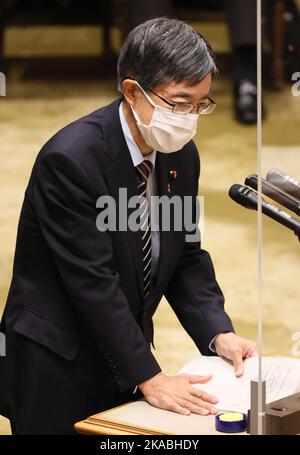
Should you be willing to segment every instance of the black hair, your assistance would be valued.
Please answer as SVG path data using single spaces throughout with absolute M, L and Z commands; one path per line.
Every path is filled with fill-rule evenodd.
M 207 74 L 211 73 L 214 80 L 218 73 L 215 55 L 209 43 L 192 27 L 186 23 L 175 18 L 159 17 L 140 24 L 131 31 L 124 42 L 118 60 L 118 90 L 122 93 L 122 83 L 124 79 L 134 79 L 142 86 L 152 89 L 158 85 L 173 81 L 178 82 L 187 81 L 191 86 L 201 81 Z

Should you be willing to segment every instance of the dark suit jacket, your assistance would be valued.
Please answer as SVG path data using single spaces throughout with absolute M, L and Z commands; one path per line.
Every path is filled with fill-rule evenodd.
M 223 295 L 216 281 L 213 266 L 209 255 L 197 242 L 185 243 L 184 231 L 161 232 L 161 249 L 158 278 L 146 302 L 143 302 L 141 238 L 139 232 L 100 232 L 96 227 L 97 210 L 96 201 L 100 195 L 113 195 L 117 200 L 119 187 L 128 189 L 128 198 L 136 194 L 136 175 L 120 124 L 118 100 L 66 126 L 52 137 L 43 147 L 37 157 L 25 195 L 19 223 L 12 281 L 0 329 L 6 336 L 7 356 L 0 358 L 0 413 L 11 419 L 13 431 L 19 434 L 73 433 L 73 423 L 85 417 L 133 399 L 134 387 L 162 371 L 149 347 L 153 337 L 152 318 L 161 298 L 164 294 L 184 327 L 202 353 L 209 355 L 208 344 L 218 332 L 233 330 L 231 321 L 224 311 Z M 195 144 L 191 141 L 180 151 L 170 154 L 157 153 L 158 191 L 160 195 L 198 195 L 199 159 Z M 171 184 L 171 194 L 168 190 L 170 170 L 177 170 L 177 178 Z

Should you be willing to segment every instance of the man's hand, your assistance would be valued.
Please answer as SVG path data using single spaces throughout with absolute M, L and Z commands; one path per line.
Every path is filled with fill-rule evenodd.
M 258 349 L 257 344 L 253 341 L 243 338 L 231 332 L 227 333 L 222 333 L 217 336 L 214 342 L 215 348 L 218 355 L 232 361 L 234 366 L 235 371 L 235 375 L 238 377 L 242 376 L 244 372 L 244 366 L 243 359 L 245 359 L 258 354 Z
M 211 380 L 212 376 L 204 376 L 184 374 L 173 376 L 168 376 L 161 373 L 139 385 L 139 387 L 146 399 L 150 404 L 159 408 L 176 412 L 180 414 L 189 415 L 193 412 L 201 415 L 216 414 L 217 410 L 213 405 L 219 401 L 216 397 L 195 388 L 191 384 L 204 384 Z

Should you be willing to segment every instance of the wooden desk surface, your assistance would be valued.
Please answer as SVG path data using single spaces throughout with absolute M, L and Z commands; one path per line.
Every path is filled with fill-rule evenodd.
M 78 433 L 96 435 L 151 435 L 155 434 L 160 435 L 165 435 L 170 433 L 165 433 L 153 431 L 142 427 L 138 428 L 127 426 L 122 425 L 120 429 L 120 425 L 112 422 L 105 422 L 104 420 L 100 421 L 100 416 L 107 413 L 107 411 L 102 411 L 104 412 L 94 415 L 96 416 L 91 416 L 84 420 L 76 423 L 74 426 Z M 115 410 L 127 406 L 130 402 L 117 407 L 110 409 Z
M 89 417 L 75 424 L 74 426 L 77 432 L 84 434 L 113 435 L 213 435 L 219 435 L 224 433 L 217 432 L 215 428 L 215 416 L 211 415 L 207 416 L 202 416 L 195 414 L 187 416 L 157 408 L 147 403 L 145 399 L 139 399 L 141 400 L 133 401 Z

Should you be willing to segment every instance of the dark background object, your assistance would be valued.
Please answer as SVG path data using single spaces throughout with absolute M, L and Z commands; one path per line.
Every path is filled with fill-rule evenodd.
M 225 10 L 236 4 L 236 0 L 153 0 L 149 2 L 144 2 L 140 0 L 88 0 L 84 2 L 77 0 L 1 0 L 0 5 L 0 70 L 5 72 L 10 63 L 22 60 L 28 66 L 33 66 L 31 75 L 42 68 L 48 78 L 55 69 L 61 75 L 67 72 L 73 76 L 78 73 L 92 73 L 98 76 L 113 75 L 117 58 L 112 49 L 110 34 L 111 26 L 121 27 L 123 41 L 130 30 L 141 21 L 163 15 L 175 17 L 188 21 L 222 21 L 226 20 Z M 26 58 L 4 58 L 4 37 L 5 29 L 9 26 L 62 25 L 103 25 L 104 35 L 104 54 L 95 57 L 77 56 L 56 58 L 50 57 Z M 293 55 L 299 53 L 299 30 L 296 7 L 293 0 L 272 0 L 269 5 L 270 28 L 271 53 L 269 60 L 270 72 L 273 88 L 282 88 L 284 84 L 284 77 L 285 73 L 283 60 L 285 55 L 284 50 L 288 44 L 290 65 L 296 65 Z M 284 14 L 287 8 L 293 11 L 293 27 L 285 27 Z M 295 43 L 293 52 L 291 43 Z M 80 71 L 80 67 L 84 67 L 84 72 Z M 242 0 L 237 0 L 239 4 Z
M 87 0 L 84 2 L 77 0 L 5 0 L 0 3 L 0 70 L 6 73 L 10 64 L 21 62 L 26 66 L 27 72 L 30 76 L 44 74 L 48 77 L 53 73 L 57 73 L 61 77 L 66 71 L 70 74 L 82 77 L 83 73 L 89 71 L 93 72 L 101 76 L 105 76 L 111 74 L 115 68 L 116 58 L 112 51 L 110 37 L 110 28 L 112 24 L 112 2 L 109 0 Z M 69 26 L 84 25 L 98 25 L 103 27 L 103 44 L 104 50 L 103 54 L 96 57 L 83 56 L 43 57 L 29 57 L 5 58 L 4 53 L 4 41 L 5 29 L 10 26 L 40 26 L 42 25 L 52 26 L 59 25 Z

